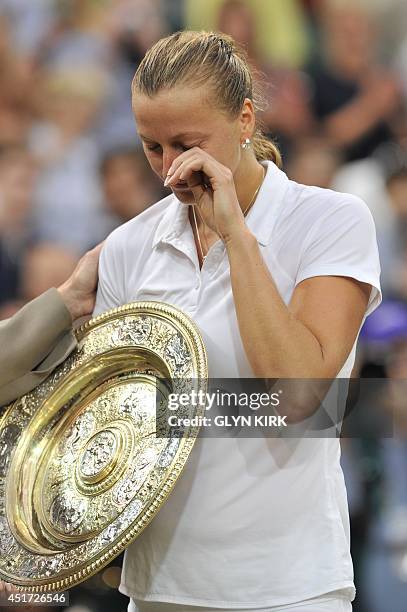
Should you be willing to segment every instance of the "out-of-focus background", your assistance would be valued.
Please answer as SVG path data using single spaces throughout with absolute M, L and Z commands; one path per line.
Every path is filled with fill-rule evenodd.
M 343 439 L 343 464 L 348 490 L 352 527 L 352 545 L 358 593 L 353 609 L 358 612 L 407 612 L 407 395 L 399 383 L 407 377 L 407 2 L 401 0 L 0 0 L 0 319 L 8 317 L 29 300 L 66 279 L 85 250 L 95 245 L 116 227 L 167 194 L 146 164 L 131 111 L 130 83 L 145 50 L 163 35 L 181 29 L 218 29 L 228 33 L 246 47 L 254 65 L 264 73 L 268 106 L 261 115 L 266 130 L 278 143 L 283 153 L 285 170 L 295 181 L 357 194 L 365 200 L 374 215 L 381 255 L 384 303 L 369 320 L 362 333 L 355 376 L 390 378 L 386 407 L 394 420 L 395 433 L 392 439 Z M 125 611 L 128 599 L 117 593 L 121 559 L 71 592 L 71 612 Z

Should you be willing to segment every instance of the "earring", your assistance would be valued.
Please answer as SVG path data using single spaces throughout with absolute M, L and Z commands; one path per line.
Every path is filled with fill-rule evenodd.
M 251 146 L 251 140 L 249 138 L 245 138 L 245 139 L 241 145 L 242 149 L 246 150 L 250 148 Z

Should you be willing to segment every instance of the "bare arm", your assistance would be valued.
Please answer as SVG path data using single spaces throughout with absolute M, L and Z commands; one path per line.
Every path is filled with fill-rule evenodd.
M 398 84 L 393 78 L 385 75 L 376 78 L 353 100 L 335 112 L 331 114 L 322 122 L 326 135 L 340 146 L 350 144 L 362 137 L 376 126 L 379 122 L 384 121 L 395 111 L 400 100 Z

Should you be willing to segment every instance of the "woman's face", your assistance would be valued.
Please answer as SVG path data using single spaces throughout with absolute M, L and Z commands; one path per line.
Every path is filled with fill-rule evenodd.
M 190 88 L 183 86 L 161 91 L 152 97 L 136 93 L 133 96 L 133 107 L 138 131 L 149 163 L 154 172 L 164 181 L 169 169 L 176 158 L 183 152 L 196 146 L 205 151 L 222 164 L 228 167 L 235 175 L 241 159 L 241 149 L 240 144 L 248 119 L 249 110 L 244 110 L 239 118 L 234 119 L 214 106 L 204 88 Z M 180 183 L 171 188 L 178 199 L 186 203 L 194 202 L 193 195 L 184 183 Z

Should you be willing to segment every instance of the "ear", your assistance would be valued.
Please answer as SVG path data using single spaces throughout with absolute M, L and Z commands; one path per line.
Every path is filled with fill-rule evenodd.
M 241 140 L 247 138 L 251 139 L 254 133 L 256 125 L 255 109 L 254 108 L 253 101 L 249 98 L 245 98 L 240 115 Z

